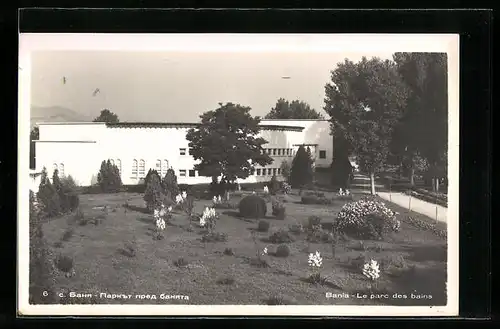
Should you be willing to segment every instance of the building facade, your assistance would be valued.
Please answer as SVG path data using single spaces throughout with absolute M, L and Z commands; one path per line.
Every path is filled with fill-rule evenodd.
M 133 185 L 141 183 L 150 169 L 155 169 L 163 176 L 170 167 L 174 170 L 180 184 L 191 184 L 210 183 L 212 178 L 200 176 L 194 168 L 196 162 L 190 154 L 186 134 L 189 129 L 197 127 L 197 123 L 111 123 L 79 122 L 75 123 L 39 123 L 39 140 L 35 141 L 36 153 L 36 172 L 40 172 L 45 167 L 50 177 L 56 168 L 61 175 L 71 175 L 79 186 L 88 186 L 97 183 L 97 175 L 102 161 L 108 159 L 118 167 L 124 185 Z M 269 142 L 263 146 L 274 162 L 264 167 L 257 166 L 254 173 L 246 179 L 238 181 L 242 183 L 251 183 L 267 181 L 274 175 L 280 178 L 282 162 L 287 161 L 290 165 L 299 146 L 304 144 L 310 148 L 317 167 L 327 167 L 331 164 L 333 145 L 329 122 L 325 120 L 262 120 L 260 136 Z

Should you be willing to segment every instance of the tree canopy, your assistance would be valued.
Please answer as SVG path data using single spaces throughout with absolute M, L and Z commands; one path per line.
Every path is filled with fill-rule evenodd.
M 399 74 L 409 90 L 406 109 L 394 132 L 393 141 L 390 151 L 413 168 L 419 163 L 422 157 L 433 167 L 442 166 L 446 167 L 447 159 L 448 109 L 447 76 L 447 58 L 445 53 L 394 53 L 393 59 L 397 65 Z
M 291 103 L 283 98 L 279 98 L 275 106 L 271 110 L 265 117 L 267 119 L 323 119 L 324 117 L 318 112 L 310 107 L 310 105 L 303 101 L 297 100 L 293 100 Z
M 400 76 L 396 65 L 393 61 L 387 60 L 383 61 L 375 57 L 369 60 L 364 56 L 360 62 L 354 63 L 346 59 L 344 63 L 339 63 L 336 69 L 331 72 L 331 82 L 325 86 L 325 110 L 331 117 L 332 127 L 334 134 L 342 136 L 345 141 L 356 155 L 362 170 L 371 174 L 372 178 L 372 193 L 374 193 L 373 174 L 382 168 L 389 154 L 389 146 L 393 131 L 402 115 L 406 103 L 407 93 L 407 88 Z
M 190 129 L 185 137 L 189 141 L 190 153 L 194 159 L 200 162 L 194 166 L 201 176 L 210 177 L 215 180 L 219 177 L 232 182 L 239 178 L 244 179 L 251 175 L 257 164 L 262 166 L 272 163 L 272 159 L 263 151 L 262 145 L 268 143 L 265 139 L 258 137 L 260 118 L 251 116 L 249 107 L 242 106 L 238 104 L 227 103 L 214 110 L 203 113 L 200 117 L 202 122 L 199 127 Z
M 119 120 L 118 116 L 114 113 L 107 109 L 105 109 L 101 111 L 99 116 L 94 119 L 93 122 L 100 122 L 113 123 L 117 123 L 120 121 Z

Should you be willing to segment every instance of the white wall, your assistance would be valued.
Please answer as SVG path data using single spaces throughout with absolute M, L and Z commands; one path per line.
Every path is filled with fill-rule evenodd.
M 196 162 L 188 153 L 188 142 L 185 137 L 189 127 L 109 127 L 101 123 L 40 124 L 40 141 L 36 141 L 36 165 L 38 172 L 46 166 L 49 176 L 53 176 L 53 163 L 64 164 L 64 174 L 72 176 L 78 185 L 87 186 L 96 183 L 98 171 L 103 160 L 112 159 L 117 165 L 121 162 L 121 176 L 123 184 L 128 185 L 138 184 L 141 180 L 139 168 L 140 159 L 145 161 L 144 176 L 150 169 L 156 169 L 156 160 L 167 160 L 168 166 L 163 165 L 159 172 L 164 175 L 167 168 L 171 167 L 175 170 L 180 184 L 189 184 L 210 183 L 212 178 L 199 176 L 197 172 L 195 177 L 189 177 L 189 170 L 193 169 Z M 256 169 L 260 169 L 261 175 L 252 175 L 239 183 L 246 183 L 268 181 L 274 172 L 278 173 L 278 169 L 283 161 L 292 162 L 294 153 L 286 154 L 286 149 L 297 149 L 297 144 L 320 144 L 318 148 L 311 147 L 316 156 L 316 166 L 329 166 L 331 162 L 332 142 L 329 133 L 329 123 L 325 121 L 299 120 L 262 120 L 262 125 L 298 126 L 305 127 L 304 131 L 276 130 L 261 130 L 261 136 L 269 142 L 262 147 L 271 150 L 271 156 L 275 161 L 265 168 L 271 168 L 271 174 L 262 175 L 262 169 L 259 165 Z M 137 176 L 132 175 L 133 159 L 138 161 L 138 172 Z M 327 154 L 327 159 L 319 159 L 319 150 L 325 150 Z M 180 155 L 180 148 L 186 148 L 186 155 Z M 186 177 L 181 176 L 180 170 L 186 170 Z M 276 148 L 276 156 L 272 153 Z

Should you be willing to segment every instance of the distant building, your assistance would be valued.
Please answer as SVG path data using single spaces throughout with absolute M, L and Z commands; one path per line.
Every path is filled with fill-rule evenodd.
M 134 122 L 112 123 L 76 122 L 74 123 L 39 123 L 39 140 L 35 141 L 36 146 L 36 172 L 40 172 L 45 167 L 50 178 L 56 168 L 61 175 L 71 175 L 79 186 L 88 186 L 97 183 L 97 175 L 102 161 L 108 159 L 114 163 L 120 171 L 122 181 L 126 186 L 142 183 L 149 169 L 156 169 L 163 177 L 169 168 L 174 169 L 180 184 L 210 183 L 212 178 L 200 176 L 194 168 L 196 162 L 190 154 L 186 134 L 189 129 L 197 127 L 198 123 L 148 123 Z M 282 161 L 291 163 L 296 151 L 301 144 L 310 147 L 316 167 L 329 167 L 332 160 L 332 137 L 330 133 L 330 123 L 326 120 L 262 120 L 260 136 L 269 141 L 264 146 L 265 151 L 274 159 L 273 163 L 264 167 L 257 166 L 253 175 L 239 183 L 268 181 L 274 173 L 279 177 L 281 173 L 280 168 Z

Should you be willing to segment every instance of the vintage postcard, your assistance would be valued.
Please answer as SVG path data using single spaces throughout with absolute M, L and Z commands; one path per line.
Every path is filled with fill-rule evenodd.
M 312 316 L 458 316 L 458 287 L 459 35 L 428 34 L 20 34 L 19 67 L 18 309 L 19 315 Z

